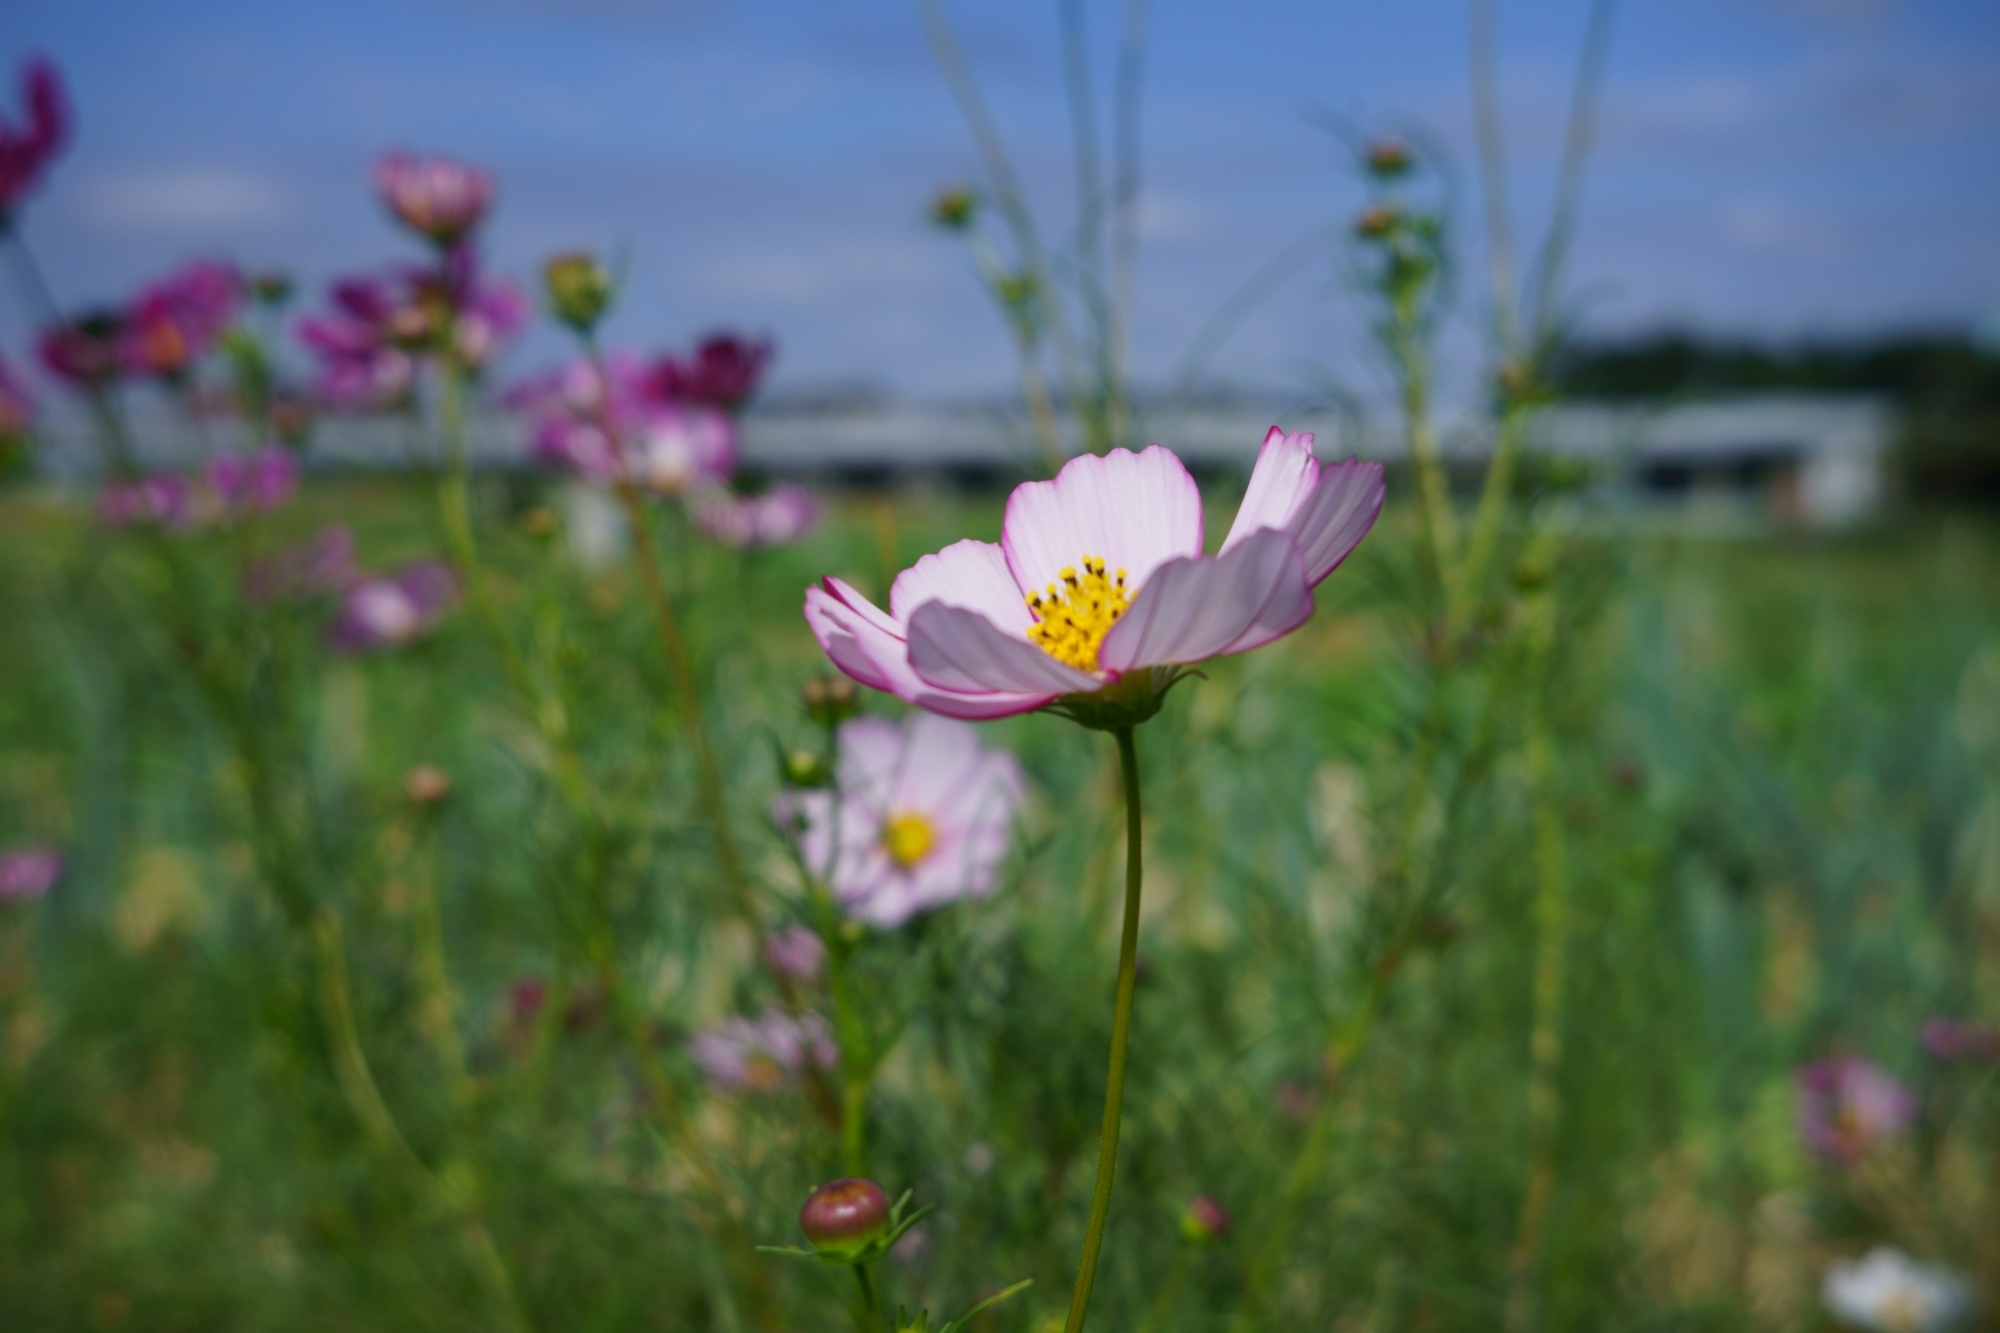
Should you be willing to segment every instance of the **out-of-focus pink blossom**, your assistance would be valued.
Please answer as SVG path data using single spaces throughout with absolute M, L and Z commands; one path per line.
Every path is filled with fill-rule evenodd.
M 811 1066 L 830 1068 L 838 1061 L 838 1050 L 830 1028 L 821 1016 L 809 1013 L 797 1018 L 774 1008 L 755 1020 L 735 1015 L 691 1038 L 689 1053 L 710 1080 L 729 1090 L 765 1092 L 776 1091 Z
M 1798 1131 L 1810 1152 L 1824 1161 L 1842 1165 L 1855 1163 L 1880 1146 L 1903 1136 L 1914 1119 L 1918 1103 L 1912 1093 L 1879 1066 L 1859 1057 L 1838 1056 L 1803 1067 L 1794 1075 Z
M 525 297 L 508 282 L 482 280 L 468 266 L 456 266 L 445 276 L 435 269 L 409 268 L 339 280 L 329 290 L 330 310 L 299 321 L 296 334 L 319 362 L 315 393 L 327 406 L 350 411 L 381 411 L 404 406 L 415 387 L 421 362 L 444 349 L 447 334 L 459 365 L 471 372 L 482 370 L 524 330 L 531 311 Z
M 726 414 L 705 406 L 662 402 L 651 395 L 649 384 L 632 357 L 616 355 L 606 359 L 605 384 L 600 388 L 594 368 L 586 362 L 524 384 L 509 394 L 510 403 L 536 416 L 530 452 L 540 464 L 607 483 L 627 476 L 635 485 L 657 494 L 671 495 L 722 482 L 734 471 L 737 454 L 735 428 Z M 605 431 L 606 422 L 617 432 L 616 442 Z
M 187 266 L 141 291 L 127 308 L 118 335 L 118 355 L 121 366 L 130 373 L 176 379 L 186 374 L 215 344 L 234 317 L 243 297 L 242 278 L 232 266 L 202 260 Z
M 483 219 L 492 202 L 494 187 L 489 173 L 443 157 L 422 157 L 400 152 L 383 157 L 375 169 L 374 180 L 377 191 L 397 219 L 412 230 L 441 245 L 450 246 L 467 236 Z
M 120 368 L 118 346 L 122 324 L 122 315 L 114 311 L 99 310 L 88 313 L 70 322 L 41 332 L 38 349 L 44 366 L 54 375 L 74 388 L 90 390 L 104 386 L 117 378 Z
M 765 958 L 774 971 L 791 980 L 808 983 L 817 981 L 823 973 L 826 955 L 825 945 L 817 933 L 803 926 L 792 925 L 767 937 L 763 945 Z
M 21 901 L 43 897 L 59 881 L 63 870 L 63 858 L 53 847 L 36 846 L 13 849 L 0 854 L 0 901 Z
M 65 91 L 53 64 L 40 58 L 29 61 L 21 74 L 25 115 L 19 126 L 0 120 L 0 232 L 6 231 L 18 206 L 41 179 L 51 161 L 68 142 L 71 123 Z
M 496 280 L 473 285 L 454 323 L 454 342 L 460 364 L 470 371 L 482 370 L 520 335 L 530 321 L 532 307 L 526 296 L 511 283 Z
M 205 481 L 223 516 L 268 512 L 280 507 L 293 496 L 300 481 L 297 459 L 287 450 L 274 446 L 267 446 L 248 453 L 218 455 L 205 468 Z
M 708 406 L 732 412 L 746 404 L 758 389 L 774 349 L 769 340 L 750 340 L 731 333 L 716 333 L 704 339 L 690 358 L 662 357 L 652 372 L 651 390 L 663 400 Z
M 448 564 L 433 559 L 411 563 L 388 573 L 357 578 L 344 589 L 339 610 L 328 630 L 328 642 L 336 651 L 352 653 L 403 646 L 427 634 L 456 603 L 459 591 L 458 577 Z
M 833 895 L 856 919 L 892 929 L 917 914 L 960 900 L 980 898 L 992 893 L 1024 792 L 1024 780 L 1012 754 L 983 747 L 971 725 L 919 712 L 900 724 L 881 718 L 860 718 L 839 728 L 836 789 L 785 792 L 776 799 L 773 813 L 781 827 L 796 831 L 805 864 L 828 878 Z
M 201 516 L 195 487 L 184 475 L 173 472 L 161 472 L 130 480 L 119 479 L 106 482 L 99 493 L 100 516 L 110 526 L 120 528 L 139 523 L 153 524 L 171 530 L 182 530 L 195 526 Z
M 2000 1029 L 1971 1021 L 1934 1017 L 1922 1024 L 1921 1039 L 1927 1051 L 1936 1059 L 1952 1063 L 2000 1063 Z
M 723 544 L 739 548 L 754 548 L 790 544 L 812 531 L 820 521 L 819 503 L 803 488 L 787 483 L 782 483 L 759 495 L 739 495 L 719 486 L 702 490 L 695 498 L 692 507 L 695 524 L 708 536 Z
M 303 543 L 281 549 L 254 563 L 245 578 L 244 596 L 253 604 L 262 605 L 284 598 L 308 598 L 340 591 L 356 578 L 355 543 L 351 532 L 343 525 L 328 525 Z

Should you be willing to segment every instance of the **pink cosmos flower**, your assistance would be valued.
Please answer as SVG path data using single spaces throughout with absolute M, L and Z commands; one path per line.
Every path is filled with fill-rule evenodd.
M 391 572 L 354 579 L 343 591 L 339 609 L 326 634 L 334 651 L 352 653 L 402 646 L 421 638 L 456 604 L 459 588 L 456 573 L 442 561 L 424 559 Z
M 912 916 L 958 900 L 983 898 L 992 892 L 1026 786 L 1013 755 L 982 747 L 973 727 L 920 712 L 901 724 L 878 718 L 855 719 L 839 727 L 835 789 L 783 793 L 773 805 L 779 825 L 796 830 L 801 855 L 812 872 L 825 875 L 833 895 L 856 919 L 885 928 L 898 927 Z
M 117 378 L 121 367 L 117 351 L 123 319 L 119 312 L 99 309 L 42 332 L 38 348 L 44 367 L 71 387 L 88 391 L 104 386 Z
M 782 483 L 759 495 L 740 495 L 720 486 L 703 489 L 691 501 L 694 524 L 713 540 L 737 548 L 754 548 L 790 544 L 811 532 L 820 522 L 820 507 L 812 495 L 797 485 Z
M 43 897 L 60 879 L 63 869 L 63 858 L 53 847 L 38 846 L 14 849 L 0 854 L 0 902 L 28 900 Z
M 242 279 L 232 266 L 204 261 L 193 263 L 139 292 L 126 310 L 118 335 L 118 361 L 127 372 L 176 379 L 185 374 L 213 347 L 236 314 L 243 295 Z
M 468 258 L 440 269 L 403 267 L 386 274 L 357 276 L 335 282 L 329 290 L 331 310 L 299 321 L 296 334 L 320 363 L 314 388 L 318 399 L 333 407 L 351 411 L 384 411 L 404 406 L 415 388 L 420 366 L 444 347 L 448 329 L 451 348 L 462 368 L 480 372 L 524 330 L 531 312 L 525 297 L 508 282 L 480 280 Z
M 1971 1021 L 1934 1017 L 1925 1021 L 1921 1029 L 1921 1042 L 1933 1058 L 1949 1063 L 2000 1063 L 2000 1029 Z
M 776 972 L 791 980 L 807 983 L 818 981 L 823 971 L 826 953 L 825 945 L 818 934 L 804 926 L 792 925 L 765 938 L 763 949 L 767 961 Z
M 205 482 L 222 516 L 229 517 L 275 510 L 287 502 L 298 489 L 299 466 L 292 452 L 276 446 L 267 446 L 247 453 L 223 454 L 211 459 L 204 471 Z
M 635 485 L 657 494 L 672 495 L 725 480 L 733 472 L 738 453 L 734 425 L 725 414 L 710 408 L 662 402 L 651 395 L 635 357 L 616 353 L 605 360 L 605 384 L 600 386 L 595 369 L 586 361 L 519 386 L 508 395 L 509 404 L 536 414 L 531 454 L 540 464 L 606 483 L 627 475 Z M 603 428 L 607 419 L 618 435 L 616 444 Z
M 1858 1161 L 1875 1148 L 1906 1133 L 1918 1109 L 1915 1097 L 1892 1076 L 1866 1059 L 1842 1055 L 1803 1067 L 1795 1076 L 1797 1125 L 1807 1148 L 1821 1160 L 1844 1165 Z
M 0 119 L 0 232 L 6 231 L 19 204 L 40 180 L 48 165 L 66 144 L 70 131 L 70 115 L 62 83 L 51 62 L 39 58 L 29 61 L 21 74 L 26 114 L 19 129 Z
M 111 480 L 104 484 L 99 493 L 99 515 L 110 527 L 121 528 L 148 522 L 170 530 L 184 530 L 198 525 L 201 508 L 195 486 L 184 476 L 171 472 L 161 472 L 130 480 Z
M 691 358 L 662 357 L 651 374 L 651 390 L 661 399 L 734 411 L 745 405 L 758 389 L 774 350 L 770 340 L 752 341 L 730 333 L 716 333 L 705 338 Z
M 264 605 L 283 598 L 306 598 L 340 591 L 357 578 L 354 537 L 343 525 L 328 525 L 305 542 L 276 551 L 255 563 L 245 575 L 244 594 L 253 605 Z
M 491 205 L 494 189 L 492 176 L 484 171 L 441 157 L 422 158 L 398 151 L 382 158 L 373 172 L 376 189 L 395 217 L 410 229 L 441 245 L 452 245 L 466 236 L 480 223 Z
M 823 1069 L 835 1066 L 839 1054 L 830 1028 L 821 1016 L 809 1013 L 797 1018 L 773 1008 L 756 1020 L 736 1015 L 691 1038 L 690 1055 L 711 1081 L 731 1091 L 775 1092 L 812 1065 Z
M 924 558 L 894 581 L 886 614 L 840 579 L 828 577 L 806 592 L 805 618 L 832 662 L 853 679 L 935 712 L 966 719 L 994 718 L 1051 706 L 1095 725 L 1128 725 L 1151 715 L 1180 667 L 1262 646 L 1298 628 L 1314 610 L 1312 591 L 1357 546 L 1378 515 L 1385 494 L 1381 464 L 1355 461 L 1322 466 L 1312 455 L 1313 436 L 1272 428 L 1261 449 L 1242 504 L 1218 556 L 1203 556 L 1203 516 L 1198 488 L 1176 456 L 1160 446 L 1071 459 L 1055 479 L 1017 486 L 1006 506 L 1001 544 L 964 540 Z

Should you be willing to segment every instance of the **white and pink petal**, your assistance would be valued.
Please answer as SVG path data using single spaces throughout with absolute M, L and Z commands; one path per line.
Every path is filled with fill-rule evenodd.
M 1059 579 L 1062 568 L 1077 566 L 1084 555 L 1102 557 L 1112 570 L 1125 569 L 1129 587 L 1140 587 L 1153 570 L 1170 559 L 1200 555 L 1203 540 L 1200 492 L 1178 457 L 1157 444 L 1137 454 L 1119 448 L 1102 456 L 1086 455 L 1069 460 L 1054 480 L 1024 483 L 1015 489 L 1006 505 L 1002 544 L 1008 564 L 1023 591 L 1039 591 Z
M 1300 552 L 1288 535 L 1264 528 L 1224 555 L 1175 561 L 1161 567 L 1106 636 L 1099 652 L 1104 669 L 1122 672 L 1155 665 L 1188 664 L 1261 646 L 1299 627 L 1312 613 L 1313 601 Z

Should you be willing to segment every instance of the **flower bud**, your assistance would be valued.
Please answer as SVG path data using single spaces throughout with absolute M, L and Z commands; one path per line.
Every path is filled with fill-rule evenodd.
M 970 228 L 976 218 L 978 209 L 978 197 L 971 188 L 960 186 L 945 190 L 936 197 L 931 206 L 930 219 L 934 225 L 948 231 L 961 232 Z
M 880 1185 L 863 1178 L 843 1178 L 822 1185 L 814 1190 L 799 1213 L 801 1229 L 816 1251 L 846 1259 L 856 1259 L 888 1234 L 890 1226 L 890 1201 Z
M 1189 1202 L 1180 1220 L 1180 1228 L 1185 1239 L 1194 1244 L 1207 1244 L 1225 1237 L 1230 1232 L 1231 1220 L 1223 1206 L 1211 1196 L 1199 1195 Z
M 829 785 L 830 776 L 822 756 L 812 751 L 800 749 L 786 752 L 783 757 L 783 779 L 788 786 L 806 788 L 817 788 Z
M 577 251 L 560 254 L 547 262 L 544 271 L 545 286 L 551 310 L 559 321 L 579 332 L 587 332 L 594 328 L 609 307 L 614 292 L 610 276 L 596 258 L 587 252 Z
M 264 270 L 251 274 L 246 281 L 246 287 L 253 300 L 262 305 L 276 307 L 284 305 L 293 293 L 294 283 L 290 275 L 280 270 Z
M 410 770 L 405 779 L 404 790 L 406 797 L 414 804 L 425 807 L 436 806 L 450 795 L 452 788 L 451 778 L 443 769 L 433 765 L 421 765 Z
M 1398 138 L 1389 137 L 1376 140 L 1367 148 L 1365 160 L 1368 171 L 1378 179 L 1387 180 L 1398 178 L 1409 171 L 1413 162 L 1413 156 L 1408 144 Z
M 1380 239 L 1390 234 L 1400 222 L 1400 214 L 1392 206 L 1377 204 L 1364 209 L 1356 218 L 1355 229 L 1357 234 L 1368 239 Z
M 801 688 L 801 698 L 809 717 L 815 722 L 823 726 L 835 725 L 853 715 L 858 705 L 858 692 L 853 682 L 844 676 L 817 676 L 808 679 Z

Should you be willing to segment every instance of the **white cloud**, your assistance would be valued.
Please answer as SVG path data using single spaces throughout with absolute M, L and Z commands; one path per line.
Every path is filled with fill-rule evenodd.
M 110 229 L 137 232 L 167 231 L 204 232 L 261 228 L 285 221 L 292 212 L 290 197 L 280 185 L 264 177 L 226 168 L 184 167 L 135 171 L 101 179 L 85 193 L 88 213 L 96 222 Z

